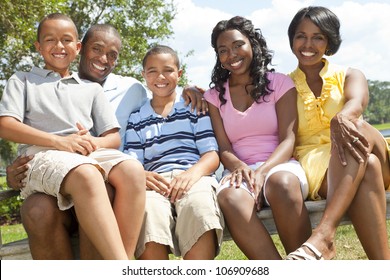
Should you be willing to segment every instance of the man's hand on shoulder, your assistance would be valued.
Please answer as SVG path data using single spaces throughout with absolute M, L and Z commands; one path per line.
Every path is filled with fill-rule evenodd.
M 203 97 L 203 95 L 205 91 L 204 89 L 197 86 L 188 86 L 188 85 L 184 87 L 183 91 L 182 96 L 185 101 L 186 106 L 187 105 L 191 104 L 191 111 L 192 113 L 195 109 L 197 110 L 197 114 L 203 113 L 205 115 L 208 110 L 208 106 L 207 102 Z

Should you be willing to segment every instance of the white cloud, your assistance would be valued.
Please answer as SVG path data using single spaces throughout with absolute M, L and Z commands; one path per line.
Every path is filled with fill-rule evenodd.
M 390 52 L 388 51 L 390 44 L 390 4 L 378 3 L 373 3 L 359 4 L 352 2 L 345 2 L 340 6 L 335 8 L 334 11 L 340 17 L 343 40 L 339 53 L 334 56 L 338 63 L 352 66 L 358 68 L 364 72 L 369 79 L 388 81 L 390 80 L 390 69 L 388 65 L 390 61 Z
M 208 87 L 211 71 L 215 62 L 215 54 L 210 45 L 210 36 L 213 28 L 219 20 L 228 19 L 235 15 L 241 15 L 251 19 L 255 26 L 261 28 L 270 49 L 275 52 L 273 62 L 277 71 L 286 73 L 296 68 L 296 59 L 292 54 L 288 43 L 287 30 L 289 23 L 298 9 L 311 5 L 326 5 L 340 17 L 343 42 L 339 51 L 335 56 L 329 59 L 335 63 L 357 68 L 363 71 L 369 79 L 390 81 L 390 69 L 388 65 L 390 61 L 390 4 L 380 0 L 370 2 L 361 0 L 350 1 L 298 0 L 287 1 L 283 0 L 273 0 L 271 6 L 268 1 L 256 1 L 252 10 L 245 6 L 245 11 L 250 11 L 248 15 L 239 10 L 243 3 L 237 2 L 236 9 L 230 3 L 228 8 L 221 5 L 216 8 L 208 7 L 210 1 L 190 0 L 176 0 L 178 13 L 172 24 L 175 33 L 173 39 L 166 42 L 178 51 L 181 57 L 193 49 L 194 55 L 183 59 L 188 66 L 188 77 L 193 83 L 204 87 Z M 228 12 L 232 10 L 236 11 L 234 15 Z

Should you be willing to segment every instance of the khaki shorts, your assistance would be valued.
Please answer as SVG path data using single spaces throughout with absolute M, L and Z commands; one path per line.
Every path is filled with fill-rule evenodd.
M 26 198 L 33 193 L 38 192 L 45 193 L 57 197 L 57 202 L 60 210 L 65 210 L 70 208 L 73 206 L 73 202 L 69 197 L 65 197 L 60 194 L 60 190 L 62 182 L 65 177 L 71 170 L 80 165 L 85 164 L 91 164 L 97 167 L 102 174 L 102 179 L 106 179 L 106 177 L 115 165 L 125 160 L 131 159 L 135 160 L 134 158 L 115 149 L 99 149 L 87 156 L 85 156 L 74 153 L 56 150 L 51 150 L 41 147 L 33 146 L 28 148 L 25 155 L 34 155 L 34 157 L 29 163 L 30 167 L 24 181 L 26 185 L 21 191 L 21 197 Z
M 144 222 L 141 231 L 134 257 L 139 258 L 145 250 L 145 244 L 149 242 L 154 242 L 169 246 L 172 253 L 177 256 L 184 256 L 204 233 L 211 230 L 216 230 L 218 244 L 217 255 L 222 243 L 224 223 L 222 214 L 217 203 L 215 191 L 214 187 L 218 185 L 215 178 L 208 176 L 204 176 L 193 186 L 183 198 L 173 204 L 166 198 L 157 192 L 150 190 L 146 192 L 146 205 Z M 175 176 L 184 171 L 180 170 L 160 174 L 170 181 Z
M 307 178 L 304 170 L 298 161 L 292 159 L 287 162 L 277 165 L 269 170 L 266 176 L 264 184 L 264 189 L 263 194 L 265 194 L 266 183 L 269 177 L 273 174 L 280 171 L 285 171 L 290 172 L 297 176 L 300 183 L 303 199 L 306 200 L 308 196 L 309 188 Z M 217 195 L 224 189 L 230 187 L 230 183 L 229 181 L 221 185 L 217 189 Z M 254 194 L 248 189 L 246 182 L 243 182 L 240 187 L 246 191 L 254 198 Z M 251 168 L 254 170 L 261 166 L 265 162 L 259 162 L 249 166 Z M 226 169 L 222 175 L 223 177 L 228 175 L 232 172 Z M 266 196 L 264 195 L 265 206 L 270 206 Z

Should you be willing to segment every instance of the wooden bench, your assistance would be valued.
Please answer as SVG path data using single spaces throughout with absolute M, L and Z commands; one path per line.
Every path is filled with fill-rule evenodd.
M 17 241 L 5 244 L 2 244 L 1 237 L 0 235 L 0 259 L 3 260 L 11 259 L 14 260 L 31 259 L 31 256 L 27 238 Z M 326 200 L 320 201 L 309 201 L 305 202 L 307 208 L 309 212 L 311 222 L 314 229 L 317 226 L 322 216 L 325 206 Z M 258 216 L 263 222 L 270 234 L 277 234 L 277 232 L 272 213 L 269 208 L 265 208 L 260 212 Z M 19 194 L 17 191 L 7 190 L 0 192 L 0 201 L 15 196 Z M 387 200 L 386 216 L 387 220 L 390 220 L 390 192 L 386 192 L 386 202 Z M 72 243 L 74 251 L 77 252 L 78 248 L 78 242 L 77 238 L 73 238 Z M 340 224 L 341 225 L 351 224 L 351 222 L 347 216 L 344 216 Z M 225 230 L 224 235 L 224 241 L 231 240 L 231 236 L 227 230 Z

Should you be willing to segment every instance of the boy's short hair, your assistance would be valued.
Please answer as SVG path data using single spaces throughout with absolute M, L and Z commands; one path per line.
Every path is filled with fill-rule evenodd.
M 143 59 L 142 65 L 144 69 L 146 62 L 147 58 L 151 55 L 162 54 L 168 54 L 172 55 L 175 61 L 175 63 L 178 69 L 180 69 L 180 63 L 179 58 L 177 52 L 170 47 L 165 45 L 157 45 L 153 47 L 152 47 L 145 55 Z
M 73 20 L 68 16 L 61 13 L 52 13 L 43 17 L 40 22 L 38 26 L 37 33 L 37 41 L 39 41 L 40 36 L 42 27 L 44 22 L 48 20 L 64 20 L 72 23 L 74 26 L 76 37 L 77 38 L 79 38 L 78 31 L 76 26 Z

